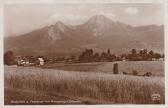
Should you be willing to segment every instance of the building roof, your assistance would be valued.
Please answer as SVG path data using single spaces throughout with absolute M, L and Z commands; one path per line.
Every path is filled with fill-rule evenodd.
M 44 59 L 43 58 L 39 58 L 37 59 L 41 62 L 44 62 Z

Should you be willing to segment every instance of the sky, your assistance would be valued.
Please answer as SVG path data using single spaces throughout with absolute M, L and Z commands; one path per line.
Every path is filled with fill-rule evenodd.
M 119 21 L 133 26 L 154 25 L 152 24 L 158 25 L 162 25 L 164 21 L 164 8 L 163 4 L 155 3 L 144 3 L 132 4 L 134 3 L 113 4 L 107 3 L 109 4 L 78 4 L 74 4 L 70 3 L 72 4 L 6 4 L 4 7 L 4 24 L 5 36 L 16 36 L 22 34 L 27 33 L 33 30 L 41 28 L 45 26 L 52 25 L 56 23 L 57 21 L 61 21 L 67 25 L 76 25 L 81 24 L 85 22 L 90 18 L 95 15 L 103 15 L 114 21 Z

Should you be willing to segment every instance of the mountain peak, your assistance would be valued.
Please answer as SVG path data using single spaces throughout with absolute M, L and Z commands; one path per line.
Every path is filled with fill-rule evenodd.
M 48 30 L 48 38 L 52 40 L 52 42 L 56 42 L 54 41 L 62 38 L 61 33 L 65 32 L 66 28 L 66 27 L 61 21 L 57 21 L 54 25 L 50 26 L 50 28 Z
M 59 21 L 58 21 L 54 24 L 57 25 L 64 25 L 63 22 Z
M 60 21 L 57 21 L 54 26 L 54 28 L 56 28 L 62 32 L 64 32 L 66 28 L 66 26 L 64 25 L 65 24 Z
M 101 15 L 96 15 L 90 18 L 92 19 L 89 20 L 93 20 L 97 22 L 100 21 L 112 21 L 110 19 L 105 16 L 100 14 Z
M 92 17 L 87 21 L 86 25 L 85 23 L 85 28 L 93 31 L 91 31 L 94 35 L 95 36 L 102 36 L 102 34 L 106 33 L 104 32 L 110 29 L 113 24 L 114 26 L 115 22 L 114 22 L 108 18 L 103 15 L 96 15 Z

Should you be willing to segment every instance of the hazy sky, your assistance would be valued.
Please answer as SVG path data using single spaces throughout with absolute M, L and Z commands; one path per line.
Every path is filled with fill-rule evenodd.
M 61 21 L 66 24 L 76 25 L 77 24 L 81 24 L 88 20 L 91 17 L 98 14 L 104 15 L 109 18 L 115 21 L 118 21 L 135 26 L 144 25 L 156 24 L 159 25 L 163 24 L 163 19 L 164 13 L 163 8 L 164 8 L 163 4 L 23 4 L 7 4 L 9 5 L 5 5 L 4 12 L 4 22 L 5 36 L 13 35 L 17 35 L 29 32 L 35 29 L 36 29 L 40 28 L 44 26 L 53 24 L 58 21 Z

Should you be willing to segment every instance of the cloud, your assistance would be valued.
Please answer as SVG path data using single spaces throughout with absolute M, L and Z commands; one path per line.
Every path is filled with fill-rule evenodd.
M 103 15 L 114 21 L 117 21 L 116 16 L 115 14 L 111 12 L 107 12 L 106 10 L 106 12 L 101 10 L 96 9 L 92 9 L 91 12 L 96 15 Z
M 57 22 L 57 21 L 61 21 L 68 24 L 73 24 L 71 25 L 75 24 L 78 24 L 82 22 L 84 20 L 88 18 L 85 16 L 80 15 L 68 14 L 54 14 L 50 16 L 49 17 L 47 21 L 48 24 L 53 24 Z
M 139 10 L 135 7 L 129 7 L 125 9 L 124 12 L 131 15 L 134 15 L 139 13 Z
M 60 21 L 66 24 L 75 25 L 84 23 L 86 21 L 91 17 L 95 15 L 103 15 L 114 21 L 116 21 L 116 16 L 111 12 L 105 12 L 100 10 L 94 9 L 90 11 L 92 12 L 86 15 L 85 14 L 81 15 L 83 14 L 71 14 L 73 13 L 65 14 L 61 14 L 59 13 L 50 15 L 47 20 L 47 24 L 50 25 L 51 25 L 57 22 L 58 21 Z

